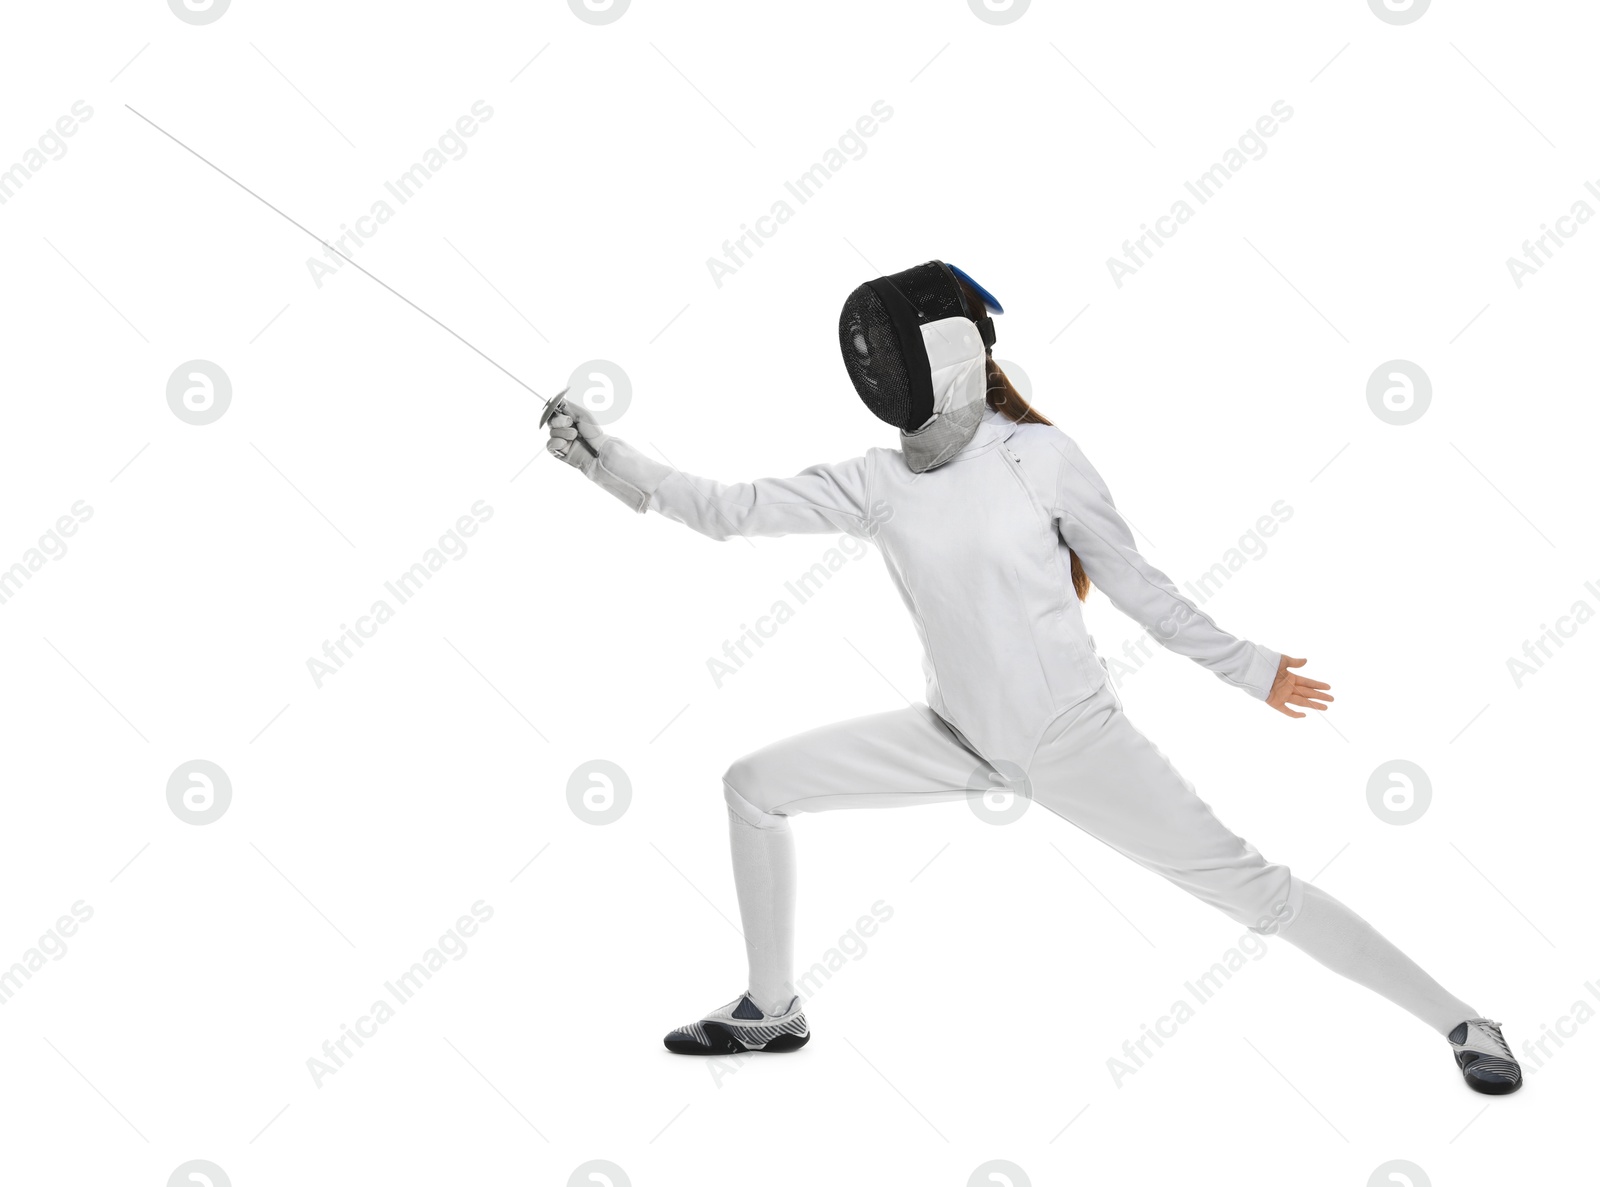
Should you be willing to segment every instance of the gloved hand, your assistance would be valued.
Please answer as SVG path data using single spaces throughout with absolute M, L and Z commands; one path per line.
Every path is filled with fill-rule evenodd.
M 589 411 L 581 405 L 562 399 L 559 411 L 552 412 L 548 417 L 549 437 L 546 448 L 556 457 L 591 477 L 598 462 L 601 444 L 608 439 Z
M 579 404 L 557 397 L 540 418 L 549 428 L 548 451 L 579 471 L 596 484 L 641 513 L 649 506 L 652 492 L 672 472 L 670 467 L 643 456 L 619 438 L 610 438 L 602 430 L 590 411 Z M 601 461 L 602 447 L 608 444 L 607 461 Z

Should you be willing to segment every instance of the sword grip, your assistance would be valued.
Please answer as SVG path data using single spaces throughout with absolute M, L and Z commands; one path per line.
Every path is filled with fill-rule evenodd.
M 539 427 L 543 428 L 554 415 L 572 415 L 571 410 L 567 404 L 565 397 L 566 392 L 562 392 L 551 398 L 545 407 L 539 421 Z M 576 443 L 580 445 L 592 455 L 598 458 L 598 451 L 579 431 L 575 439 Z M 573 416 L 575 424 L 578 418 Z

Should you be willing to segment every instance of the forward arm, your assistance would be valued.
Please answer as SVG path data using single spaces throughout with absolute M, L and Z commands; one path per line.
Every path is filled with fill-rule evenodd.
M 870 534 L 867 461 L 863 456 L 839 463 L 815 465 L 794 476 L 728 484 L 684 473 L 669 464 L 650 457 L 620 439 L 606 435 L 580 409 L 575 419 L 559 415 L 551 419 L 550 450 L 639 513 L 651 509 L 718 541 L 737 536 L 779 536 L 787 534 L 841 532 L 863 537 Z M 576 438 L 579 433 L 595 448 L 592 455 Z

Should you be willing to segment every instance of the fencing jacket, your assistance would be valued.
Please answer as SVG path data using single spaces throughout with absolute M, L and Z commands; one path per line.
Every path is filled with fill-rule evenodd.
M 849 461 L 814 466 L 795 476 L 728 485 L 682 473 L 608 436 L 590 477 L 639 511 L 654 510 L 714 539 L 841 531 L 875 543 L 912 618 L 923 646 L 927 703 L 985 758 L 1027 768 L 1049 722 L 1110 680 L 1087 632 L 1071 579 L 1069 549 L 1076 552 L 1091 583 L 1170 650 L 1195 660 L 1229 683 L 1265 700 L 1277 672 L 1279 654 L 1223 631 L 1140 554 L 1103 481 L 1072 440 L 1052 425 L 1018 424 L 989 409 L 971 442 L 946 464 L 921 474 L 911 472 L 898 450 L 875 448 Z

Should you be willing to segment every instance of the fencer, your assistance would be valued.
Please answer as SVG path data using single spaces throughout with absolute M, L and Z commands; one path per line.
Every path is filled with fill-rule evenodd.
M 1273 862 L 1223 825 L 1190 784 L 1128 720 L 1078 607 L 1094 586 L 1169 649 L 1202 665 L 1228 685 L 1294 718 L 1328 708 L 1329 684 L 1299 675 L 1300 660 L 1227 633 L 1142 557 L 1102 478 L 1074 442 L 1024 401 L 992 357 L 999 302 L 965 272 L 936 260 L 862 284 L 845 301 L 839 326 L 841 352 L 854 387 L 870 411 L 899 430 L 900 449 L 875 448 L 847 462 L 814 466 L 790 477 L 726 484 L 682 473 L 606 433 L 576 401 L 550 422 L 549 450 L 637 512 L 653 511 L 713 538 L 844 532 L 876 545 L 921 639 L 927 703 L 814 729 L 736 759 L 724 774 L 734 871 L 749 965 L 749 982 L 738 998 L 665 1036 L 667 1049 L 686 1054 L 795 1051 L 811 1037 L 791 967 L 797 877 L 791 819 L 802 812 L 913 805 L 970 796 L 975 766 L 1254 931 L 1279 936 L 1334 971 L 1374 990 L 1446 1037 L 1467 1085 L 1484 1094 L 1512 1093 L 1523 1077 L 1498 1025 L 1452 994 L 1343 903 Z

